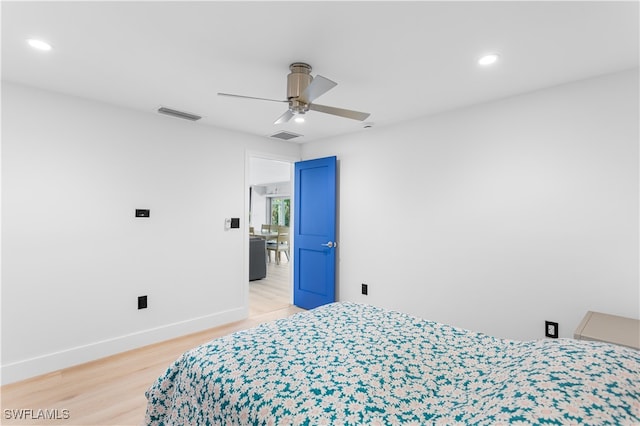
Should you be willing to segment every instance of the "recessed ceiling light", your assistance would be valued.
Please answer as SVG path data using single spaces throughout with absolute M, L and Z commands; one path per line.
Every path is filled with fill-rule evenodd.
M 499 56 L 497 53 L 493 53 L 484 56 L 479 59 L 478 62 L 479 65 L 486 66 L 494 64 L 499 58 Z
M 299 115 L 295 117 L 294 121 L 297 123 L 304 123 L 305 121 L 305 120 L 304 116 L 300 115 Z
M 33 39 L 28 39 L 27 41 L 30 46 L 36 49 L 46 51 L 50 51 L 53 47 L 48 43 L 41 40 Z

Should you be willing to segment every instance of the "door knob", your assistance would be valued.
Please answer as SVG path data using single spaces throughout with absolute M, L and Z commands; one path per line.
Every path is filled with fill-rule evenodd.
M 331 241 L 327 242 L 329 243 L 322 244 L 320 245 L 325 246 L 331 248 L 335 247 L 333 246 L 338 246 L 336 245 L 338 244 Z

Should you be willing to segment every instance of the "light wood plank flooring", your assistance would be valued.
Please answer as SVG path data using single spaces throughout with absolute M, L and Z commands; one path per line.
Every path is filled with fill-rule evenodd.
M 249 315 L 251 316 L 281 309 L 290 305 L 292 301 L 292 286 L 290 282 L 290 268 L 291 264 L 286 261 L 286 257 L 282 254 L 279 266 L 273 260 L 267 264 L 267 274 L 266 278 L 260 280 L 250 281 L 250 300 L 249 298 L 250 310 Z
M 250 310 L 249 319 L 148 346 L 5 386 L 0 388 L 1 408 L 0 424 L 99 425 L 139 425 L 143 423 L 146 404 L 145 391 L 166 369 L 176 359 L 185 351 L 218 337 L 265 322 L 289 316 L 303 310 L 290 304 L 289 273 L 289 264 L 285 262 L 278 266 L 273 262 L 268 265 L 267 279 L 250 282 Z M 8 418 L 6 410 L 14 410 L 31 409 L 35 417 L 38 409 L 57 410 L 58 417 L 65 417 L 63 410 L 68 410 L 68 419 L 34 420 L 19 420 Z

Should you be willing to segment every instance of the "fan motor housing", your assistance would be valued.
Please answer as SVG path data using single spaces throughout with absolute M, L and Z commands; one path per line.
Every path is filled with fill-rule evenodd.
M 290 65 L 291 72 L 287 78 L 287 99 L 291 101 L 297 99 L 309 85 L 313 78 L 310 74 L 312 67 L 305 63 L 294 63 Z M 300 106 L 304 104 L 301 102 L 293 102 Z

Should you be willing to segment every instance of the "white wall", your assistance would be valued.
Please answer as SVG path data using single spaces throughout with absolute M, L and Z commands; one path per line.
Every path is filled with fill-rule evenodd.
M 268 223 L 267 218 L 267 207 L 266 186 L 254 186 L 252 193 L 252 207 L 251 224 L 254 228 L 254 232 L 260 232 L 260 230 L 262 225 Z
M 638 318 L 640 314 L 638 229 L 639 197 L 638 69 L 579 82 L 433 116 L 390 127 L 365 130 L 351 135 L 303 145 L 303 159 L 337 155 L 339 166 L 339 298 L 343 300 L 367 302 L 507 338 L 528 339 L 544 337 L 544 320 L 559 321 L 560 337 L 570 337 L 587 309 Z M 361 282 L 369 283 L 369 296 L 360 295 Z
M 524 339 L 542 337 L 544 319 L 559 321 L 561 336 L 568 337 L 588 309 L 639 317 L 638 238 L 638 70 L 567 85 L 401 124 L 303 145 L 303 157 L 339 156 L 339 299 L 368 302 L 504 337 Z M 246 196 L 245 175 L 246 150 L 255 150 L 290 157 L 299 157 L 299 145 L 250 137 L 154 114 L 147 114 L 16 85 L 2 83 L 2 379 L 6 383 L 246 316 L 246 272 L 239 251 L 246 250 L 246 229 L 224 232 L 224 217 L 244 217 Z M 133 219 L 134 208 L 151 208 L 150 219 Z M 135 298 L 149 294 L 149 309 L 137 311 Z M 369 296 L 359 295 L 361 281 L 369 283 Z
M 2 379 L 6 383 L 172 337 L 247 317 L 246 285 L 249 279 L 241 253 L 247 252 L 245 216 L 246 191 L 245 166 L 247 150 L 299 157 L 299 145 L 247 136 L 165 116 L 134 111 L 3 82 L 2 95 Z M 241 229 L 224 231 L 224 218 L 242 217 Z M 134 219 L 135 208 L 150 208 L 150 219 Z M 148 295 L 149 309 L 137 311 L 137 296 Z

